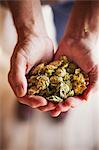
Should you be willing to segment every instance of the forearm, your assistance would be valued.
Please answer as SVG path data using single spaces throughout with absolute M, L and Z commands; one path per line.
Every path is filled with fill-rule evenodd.
M 10 8 L 13 18 L 14 22 L 18 35 L 18 36 L 25 37 L 29 34 L 33 33 L 34 34 L 43 34 L 45 35 L 46 33 L 43 19 L 42 15 L 41 8 L 40 0 L 32 0 L 16 1 L 10 1 L 8 0 L 8 4 Z
M 88 1 L 76 1 L 75 3 L 72 11 L 71 14 L 66 30 L 65 36 L 67 37 L 67 36 L 71 38 L 79 40 L 80 39 L 84 38 L 84 39 L 88 38 L 92 35 L 94 35 L 99 36 L 99 2 L 97 1 L 90 0 Z

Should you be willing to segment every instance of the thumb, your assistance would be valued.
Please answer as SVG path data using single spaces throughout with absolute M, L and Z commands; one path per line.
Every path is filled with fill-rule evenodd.
M 13 54 L 11 58 L 11 62 L 10 69 L 8 76 L 8 80 L 14 92 L 17 97 L 22 97 L 26 94 L 27 90 L 27 81 L 25 76 L 26 66 L 26 60 L 24 56 L 19 52 L 17 52 Z

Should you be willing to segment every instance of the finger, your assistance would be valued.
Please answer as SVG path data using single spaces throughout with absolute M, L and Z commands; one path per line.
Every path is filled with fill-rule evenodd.
M 83 100 L 79 98 L 81 97 L 75 96 L 74 97 L 70 97 L 66 99 L 65 103 L 73 108 L 77 107 L 78 106 L 84 102 L 84 100 L 82 101 Z
M 69 103 L 63 102 L 59 104 L 58 103 L 58 107 L 57 105 L 58 109 L 62 112 L 65 112 L 69 110 L 71 107 L 72 106 L 67 104 Z
M 50 102 L 47 102 L 49 103 L 45 106 L 39 107 L 38 109 L 42 111 L 46 111 L 44 112 L 49 111 L 55 109 L 56 106 L 54 106 L 56 105 Z
M 89 84 L 87 88 L 81 96 L 79 96 L 80 99 L 84 99 L 87 100 L 89 95 L 91 91 L 94 87 L 98 78 L 98 67 L 96 66 L 94 67 L 93 67 L 91 71 L 89 73 Z
M 40 96 L 36 96 L 28 97 L 30 96 L 25 96 L 21 98 L 20 97 L 19 102 L 20 102 L 29 106 L 33 108 L 37 108 L 38 107 L 47 105 L 47 100 L 44 98 Z
M 88 97 L 92 88 L 94 87 L 90 84 L 90 86 L 89 84 L 87 88 L 82 95 L 76 97 L 79 97 L 80 100 L 86 100 L 87 102 L 88 98 Z
M 59 116 L 61 112 L 56 110 L 52 110 L 50 113 L 51 116 L 54 117 L 58 117 Z
M 16 53 L 18 54 L 13 54 L 11 59 L 11 63 L 10 70 L 8 76 L 8 80 L 13 90 L 17 97 L 21 97 L 25 95 L 27 91 L 27 81 L 25 76 L 26 66 L 26 61 L 24 57 L 18 52 Z
M 58 115 L 62 112 L 65 112 L 69 110 L 71 107 L 72 106 L 65 102 L 62 103 L 59 103 L 56 107 L 55 109 L 50 112 L 51 116 L 55 117 L 60 116 Z
M 50 111 L 50 115 L 53 117 L 55 117 L 59 116 L 61 112 L 59 107 L 54 108 L 56 109 Z

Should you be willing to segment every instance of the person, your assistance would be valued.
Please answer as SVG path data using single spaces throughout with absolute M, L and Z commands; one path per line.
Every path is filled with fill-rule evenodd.
M 54 48 L 51 39 L 49 38 L 45 29 L 41 8 L 40 0 L 25 0 L 23 1 L 8 1 L 8 4 L 11 11 L 14 23 L 18 36 L 16 45 L 11 58 L 10 69 L 8 76 L 9 82 L 15 94 L 19 99 L 20 102 L 34 108 L 38 109 L 42 111 L 50 111 L 51 116 L 55 117 L 59 116 L 63 112 L 68 111 L 71 107 L 75 107 L 77 104 L 81 103 L 85 100 L 87 100 L 90 93 L 97 81 L 98 77 L 98 70 L 97 53 L 98 49 L 99 27 L 99 2 L 90 0 L 88 1 L 75 1 L 68 23 L 58 47 L 57 51 L 54 55 L 53 50 Z M 82 96 L 70 97 L 65 101 L 56 105 L 50 102 L 48 102 L 45 98 L 38 96 L 29 97 L 26 95 L 27 91 L 27 84 L 26 75 L 32 67 L 42 62 L 48 62 L 54 59 L 58 59 L 61 55 L 65 55 L 72 60 L 87 73 L 89 73 L 90 83 L 87 89 Z

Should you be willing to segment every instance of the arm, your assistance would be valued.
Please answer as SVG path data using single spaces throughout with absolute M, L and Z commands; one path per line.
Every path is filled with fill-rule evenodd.
M 30 106 L 34 108 L 41 106 L 43 106 L 47 104 L 47 101 L 42 97 L 38 96 L 34 96 L 31 98 L 30 99 L 27 95 L 26 97 L 27 89 L 27 84 L 26 75 L 33 66 L 41 62 L 42 61 L 44 62 L 49 61 L 52 59 L 53 55 L 53 46 L 52 42 L 49 38 L 46 32 L 42 15 L 41 8 L 40 0 L 32 0 L 14 1 L 10 1 L 8 0 L 8 4 L 10 8 L 13 18 L 13 19 L 16 29 L 18 36 L 17 44 L 16 45 L 12 55 L 11 60 L 10 70 L 8 75 L 8 79 L 11 86 L 16 96 L 20 98 L 19 101 Z
M 90 84 L 87 89 L 82 96 L 70 97 L 64 101 L 64 102 L 57 105 L 55 109 L 51 111 L 51 115 L 55 117 L 59 115 L 62 112 L 68 111 L 71 107 L 75 107 L 76 106 L 80 103 L 82 103 L 82 100 L 87 100 L 89 95 L 89 91 L 93 88 L 97 80 L 98 75 L 97 68 L 97 58 L 99 61 L 99 54 L 97 54 L 97 53 L 99 49 L 99 2 L 97 1 L 89 0 L 91 1 L 76 1 L 75 3 L 69 19 L 68 24 L 63 37 L 60 43 L 57 51 L 55 55 L 55 59 L 58 59 L 61 55 L 65 55 L 72 60 L 87 73 L 89 74 L 90 82 Z M 41 110 L 47 109 L 48 108 L 43 107 L 41 107 Z
M 97 1 L 76 1 L 73 8 L 70 18 L 68 22 L 68 23 L 63 39 L 63 43 L 65 43 L 65 41 L 69 41 L 70 43 L 70 45 L 74 43 L 74 45 L 77 45 L 78 42 L 81 47 L 82 44 L 82 48 L 84 45 L 87 49 L 88 50 L 83 50 L 82 53 L 80 49 L 79 52 L 79 53 L 83 55 L 87 52 L 90 55 L 92 55 L 92 61 L 87 59 L 83 59 L 85 60 L 85 66 L 83 62 L 83 60 L 81 63 L 81 59 L 82 58 L 78 57 L 80 59 L 76 59 L 79 61 L 75 62 L 85 71 L 88 72 L 92 69 L 93 65 L 97 64 L 98 59 L 98 55 L 99 39 L 99 2 Z M 76 58 L 75 59 L 73 55 L 74 62 Z M 94 64 L 93 62 L 94 60 Z
M 93 1 L 89 0 L 91 1 L 76 1 L 71 14 L 65 33 L 63 38 L 56 53 L 55 58 L 57 59 L 61 55 L 65 55 L 67 56 L 81 67 L 85 72 L 89 74 L 90 82 L 89 86 L 88 87 L 85 91 L 82 96 L 69 97 L 65 102 L 58 105 L 55 109 L 51 111 L 51 115 L 53 116 L 57 116 L 62 112 L 64 112 L 70 109 L 70 107 L 74 107 L 83 102 L 83 100 L 87 100 L 89 95 L 93 88 L 96 84 L 99 75 L 98 72 L 98 62 L 95 60 L 99 60 L 99 52 L 98 54 L 99 46 L 99 2 L 97 1 Z
M 8 1 L 9 6 L 12 13 L 13 18 L 14 22 L 19 38 L 24 38 L 28 35 L 33 33 L 34 34 L 39 34 L 37 35 L 41 34 L 43 35 L 47 34 L 45 28 L 42 14 L 41 9 L 41 5 L 39 0 L 25 0 L 23 1 Z
M 70 38 L 77 39 L 77 40 L 89 38 L 92 35 L 98 36 L 99 34 L 99 2 L 97 1 L 90 0 L 88 1 L 76 1 L 74 5 L 74 9 L 73 7 L 72 13 L 69 20 L 67 28 L 65 35 L 65 36 L 69 36 Z

